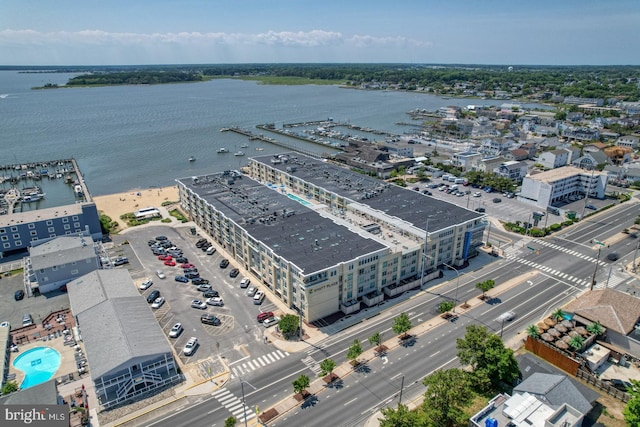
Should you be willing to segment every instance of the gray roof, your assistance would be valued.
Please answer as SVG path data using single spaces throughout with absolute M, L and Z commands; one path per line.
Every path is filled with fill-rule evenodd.
M 36 270 L 49 268 L 62 265 L 86 260 L 97 256 L 94 249 L 91 237 L 65 236 L 60 236 L 30 248 L 30 256 L 33 268 Z
M 120 297 L 139 297 L 139 294 L 127 270 L 119 269 L 113 269 L 109 270 L 97 270 L 72 281 L 67 284 L 71 309 L 76 316 L 109 299 Z
M 396 217 L 411 224 L 420 229 L 425 229 L 427 217 L 429 220 L 429 233 L 433 232 L 485 216 L 472 210 L 466 209 L 445 201 L 439 200 L 416 191 L 404 188 L 325 162 L 297 153 L 287 153 L 288 162 L 283 162 L 279 164 L 271 164 L 272 156 L 258 156 L 251 160 L 265 164 L 348 199 L 368 206 L 373 209 L 383 212 L 391 217 Z M 295 166 L 295 171 L 286 170 Z M 505 160 L 499 156 L 500 162 Z
M 514 392 L 522 393 L 527 392 L 535 396 L 550 406 L 555 409 L 566 403 L 583 414 L 586 414 L 593 408 L 589 402 L 570 381 L 567 376 L 541 373 L 535 373 L 514 388 Z
M 0 397 L 0 405 L 58 405 L 58 395 L 55 378 L 46 382 Z
M 92 378 L 95 379 L 136 358 L 145 358 L 164 353 L 171 353 L 171 349 L 149 306 L 139 294 L 127 270 L 112 269 L 94 271 L 68 283 L 68 291 L 72 311 L 77 318 L 85 346 Z
M 373 239 L 364 237 L 333 221 L 318 214 L 311 209 L 291 199 L 274 188 L 266 186 L 250 178 L 234 172 L 213 174 L 194 178 L 185 178 L 177 180 L 219 211 L 257 240 L 273 250 L 277 254 L 295 265 L 307 274 L 328 268 L 342 262 L 386 249 L 386 246 Z

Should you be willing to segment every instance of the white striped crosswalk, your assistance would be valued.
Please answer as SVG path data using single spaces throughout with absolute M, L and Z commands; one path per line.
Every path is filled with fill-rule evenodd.
M 596 262 L 595 256 L 591 255 L 586 255 L 582 253 L 561 246 L 547 241 L 546 240 L 534 239 L 533 242 L 540 245 L 564 252 L 573 256 L 584 260 L 590 262 Z M 598 261 L 598 265 L 604 266 L 608 264 L 602 261 Z
M 243 375 L 247 374 L 247 373 L 266 366 L 279 360 L 283 359 L 287 356 L 289 356 L 289 352 L 278 350 L 265 355 L 257 357 L 232 367 L 231 368 L 231 378 L 236 378 Z
M 320 374 L 321 370 L 320 365 L 312 356 L 309 356 L 303 359 L 302 360 L 302 361 L 316 376 Z
M 572 283 L 576 285 L 586 287 L 590 285 L 588 281 L 577 278 L 566 273 L 561 272 L 546 266 L 542 265 L 529 260 L 517 259 L 517 262 L 539 270 L 544 272 L 558 277 L 568 282 Z M 602 287 L 604 284 L 597 284 L 596 287 Z
M 225 389 L 219 389 L 212 393 L 212 396 L 234 416 L 239 423 L 245 423 L 245 413 L 246 415 L 246 420 L 250 420 L 256 416 L 255 412 L 244 404 L 241 400 L 229 391 Z

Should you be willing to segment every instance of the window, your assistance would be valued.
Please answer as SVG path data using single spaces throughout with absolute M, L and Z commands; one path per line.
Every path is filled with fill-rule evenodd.
M 46 223 L 47 226 L 49 226 L 53 225 L 53 221 L 51 220 L 47 220 Z
M 22 246 L 22 244 L 21 240 L 16 240 L 15 243 L 16 246 Z
M 70 230 L 70 225 L 68 224 L 64 224 L 64 230 Z
M 66 224 L 66 223 L 70 222 L 69 221 L 68 217 L 64 217 L 63 219 L 62 217 L 62 222 Z
M 10 248 L 11 245 L 8 243 L 4 243 L 3 246 L 5 248 Z
M 80 223 L 77 222 L 73 224 L 75 229 L 80 228 Z
M 57 271 L 58 270 L 58 266 L 53 266 L 52 269 L 52 271 Z
M 18 234 L 13 234 L 12 238 L 15 240 L 15 239 L 19 239 L 20 237 L 20 235 Z
M 77 275 L 79 271 L 78 269 L 73 269 L 75 270 L 71 270 L 70 273 L 70 274 L 75 275 Z
M 28 226 L 29 229 L 35 229 L 35 224 L 31 223 L 29 223 Z
M 37 236 L 37 232 L 35 231 L 30 231 L 30 236 Z
M 74 221 L 78 221 L 78 216 L 76 215 L 74 216 L 72 216 L 72 220 Z
M 50 233 L 51 233 L 55 232 L 55 228 L 53 227 L 48 227 L 48 230 L 46 230 Z
M 12 232 L 17 232 L 18 230 L 19 229 L 15 226 L 12 226 L 11 229 Z
M 6 229 L 2 228 L 4 229 L 0 229 L 0 234 L 5 234 L 6 233 Z

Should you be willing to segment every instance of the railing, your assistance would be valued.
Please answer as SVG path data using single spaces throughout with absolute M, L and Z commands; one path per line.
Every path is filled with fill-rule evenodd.
M 602 381 L 590 373 L 584 370 L 579 368 L 576 374 L 576 377 L 582 379 L 588 384 L 592 385 L 604 391 L 609 395 L 625 403 L 629 401 L 630 397 L 627 393 L 617 389 L 614 387 Z

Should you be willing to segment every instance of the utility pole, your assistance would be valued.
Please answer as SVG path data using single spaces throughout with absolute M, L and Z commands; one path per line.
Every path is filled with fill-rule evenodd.
M 401 384 L 399 398 L 399 404 L 401 404 L 402 398 L 403 389 L 404 381 L 404 375 L 403 375 L 401 380 Z
M 457 268 L 454 267 L 446 263 L 442 264 L 455 271 L 457 275 L 457 279 L 455 291 L 454 302 L 453 312 L 455 313 L 455 309 L 457 304 L 457 298 L 458 290 L 460 279 L 460 274 Z
M 597 271 L 598 265 L 601 249 L 605 244 L 605 243 L 598 241 L 593 241 L 598 244 L 598 248 L 594 270 L 590 287 L 590 291 L 592 291 L 595 285 L 595 279 Z
M 246 405 L 244 392 L 243 381 L 240 377 L 241 386 L 242 398 L 243 410 L 243 414 L 245 427 L 247 427 L 247 422 Z
M 633 265 L 632 269 L 633 273 L 636 273 L 636 262 L 638 250 L 640 247 L 640 238 L 638 238 L 638 242 L 634 253 L 633 261 Z

